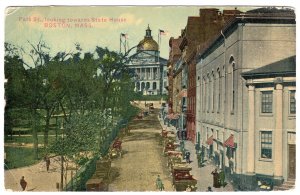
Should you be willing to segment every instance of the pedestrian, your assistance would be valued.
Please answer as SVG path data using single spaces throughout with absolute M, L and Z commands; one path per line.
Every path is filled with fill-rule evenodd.
M 217 188 L 221 187 L 219 185 L 219 174 L 217 168 L 215 170 L 210 173 L 213 175 L 213 187 Z
M 24 192 L 27 186 L 27 183 L 24 178 L 24 176 L 22 176 L 20 180 L 20 184 L 22 188 L 22 189 Z
M 47 155 L 45 158 L 47 173 L 49 171 L 50 161 L 50 159 Z
M 202 167 L 201 166 L 201 153 L 197 153 L 197 156 L 198 168 Z
M 160 176 L 159 174 L 156 180 L 156 185 L 157 189 L 161 190 L 160 191 L 164 190 L 164 185 L 160 177 Z
M 195 146 L 196 153 L 197 155 L 200 151 L 200 144 L 198 142 Z
M 204 151 L 205 150 L 201 151 L 200 156 L 201 166 L 203 166 L 204 160 L 204 154 L 205 156 Z
M 212 192 L 212 188 L 209 186 L 207 190 L 207 192 Z
M 185 157 L 186 159 L 187 164 L 188 163 L 192 162 L 190 160 L 190 152 L 186 152 L 185 156 L 186 155 Z
M 223 170 L 221 170 L 219 174 L 219 178 L 220 186 L 225 187 L 225 174 Z

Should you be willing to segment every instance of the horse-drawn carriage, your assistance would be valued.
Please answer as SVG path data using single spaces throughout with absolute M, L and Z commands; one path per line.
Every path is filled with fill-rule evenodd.
M 170 138 L 166 138 L 164 141 L 163 147 L 163 151 L 164 155 L 168 155 L 169 157 L 170 153 L 167 152 L 174 151 L 178 148 L 179 145 L 176 143 L 175 143 L 174 139 Z
M 192 168 L 187 166 L 187 164 L 181 164 L 183 165 L 178 165 L 174 166 L 172 170 L 173 180 L 173 185 L 176 191 L 185 191 L 189 186 L 191 189 L 191 191 L 196 191 L 197 187 L 196 188 L 197 181 L 190 173 L 190 172 Z
M 108 191 L 108 186 L 110 182 L 111 178 L 111 163 L 110 159 L 103 159 L 96 162 L 96 170 L 92 177 L 86 183 L 86 190 L 89 191 Z
M 121 157 L 122 155 L 122 141 L 118 139 L 116 139 L 112 145 L 112 146 L 109 152 L 110 157 L 113 158 Z

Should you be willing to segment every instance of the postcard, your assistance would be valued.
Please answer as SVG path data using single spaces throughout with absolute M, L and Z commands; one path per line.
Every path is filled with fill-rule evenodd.
M 116 5 L 74 6 L 37 6 L 10 6 L 5 9 L 4 72 L 5 79 L 4 86 L 5 109 L 4 114 L 4 187 L 6 191 L 59 192 L 66 191 L 137 192 L 181 191 L 192 192 L 273 191 L 295 191 L 296 165 L 296 25 L 295 8 L 288 6 L 230 6 L 178 5 L 158 6 L 150 5 L 120 6 Z

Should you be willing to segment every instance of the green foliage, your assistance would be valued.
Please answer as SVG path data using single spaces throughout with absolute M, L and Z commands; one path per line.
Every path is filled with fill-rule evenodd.
M 37 136 L 39 129 L 43 129 L 44 135 L 44 147 L 48 144 L 48 135 L 52 124 L 53 127 L 53 115 L 59 116 L 64 119 L 64 137 L 59 137 L 55 142 L 50 138 L 49 147 L 49 151 L 59 155 L 63 155 L 83 164 L 101 149 L 106 150 L 117 132 L 116 125 L 116 121 L 123 119 L 129 120 L 131 117 L 136 115 L 137 110 L 129 102 L 135 99 L 134 86 L 132 78 L 132 73 L 125 64 L 127 57 L 119 54 L 106 48 L 96 47 L 94 53 L 83 53 L 79 44 L 76 44 L 76 51 L 68 53 L 64 52 L 58 52 L 54 57 L 50 56 L 50 49 L 42 39 L 37 44 L 28 43 L 30 47 L 30 51 L 19 50 L 15 47 L 9 44 L 5 44 L 6 48 L 5 63 L 5 74 L 8 79 L 5 89 L 6 97 L 9 103 L 5 111 L 5 120 L 6 124 L 5 128 L 6 136 L 11 131 L 12 127 L 17 125 L 22 127 L 31 125 L 32 139 L 36 153 L 38 150 L 38 142 L 41 143 L 40 136 Z M 31 64 L 22 60 L 20 53 L 26 54 L 32 60 Z
M 65 135 L 59 138 L 56 142 L 51 145 L 50 151 L 55 153 L 61 155 L 67 156 L 71 158 L 78 159 L 82 157 L 82 155 L 87 155 L 91 152 L 99 150 L 99 134 L 100 128 L 99 124 L 103 118 L 100 114 L 95 112 L 96 113 L 88 113 L 84 115 L 80 114 L 74 114 L 69 120 L 65 127 Z
M 20 147 L 5 147 L 6 156 L 7 160 L 5 168 L 7 169 L 11 169 L 16 168 L 27 166 L 37 163 L 41 158 L 37 159 L 34 158 L 34 152 L 32 148 Z

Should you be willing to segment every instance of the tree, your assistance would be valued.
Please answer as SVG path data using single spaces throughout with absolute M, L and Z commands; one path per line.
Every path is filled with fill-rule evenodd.
M 5 57 L 4 61 L 5 67 L 5 77 L 7 80 L 4 85 L 5 89 L 5 97 L 6 101 L 5 112 L 5 135 L 10 134 L 12 139 L 12 128 L 13 124 L 18 124 L 21 119 L 26 120 L 26 115 L 18 113 L 23 113 L 23 110 L 27 107 L 23 106 L 27 103 L 23 101 L 28 93 L 26 89 L 26 71 L 23 66 L 23 62 L 19 55 L 16 47 L 8 43 L 5 43 Z

